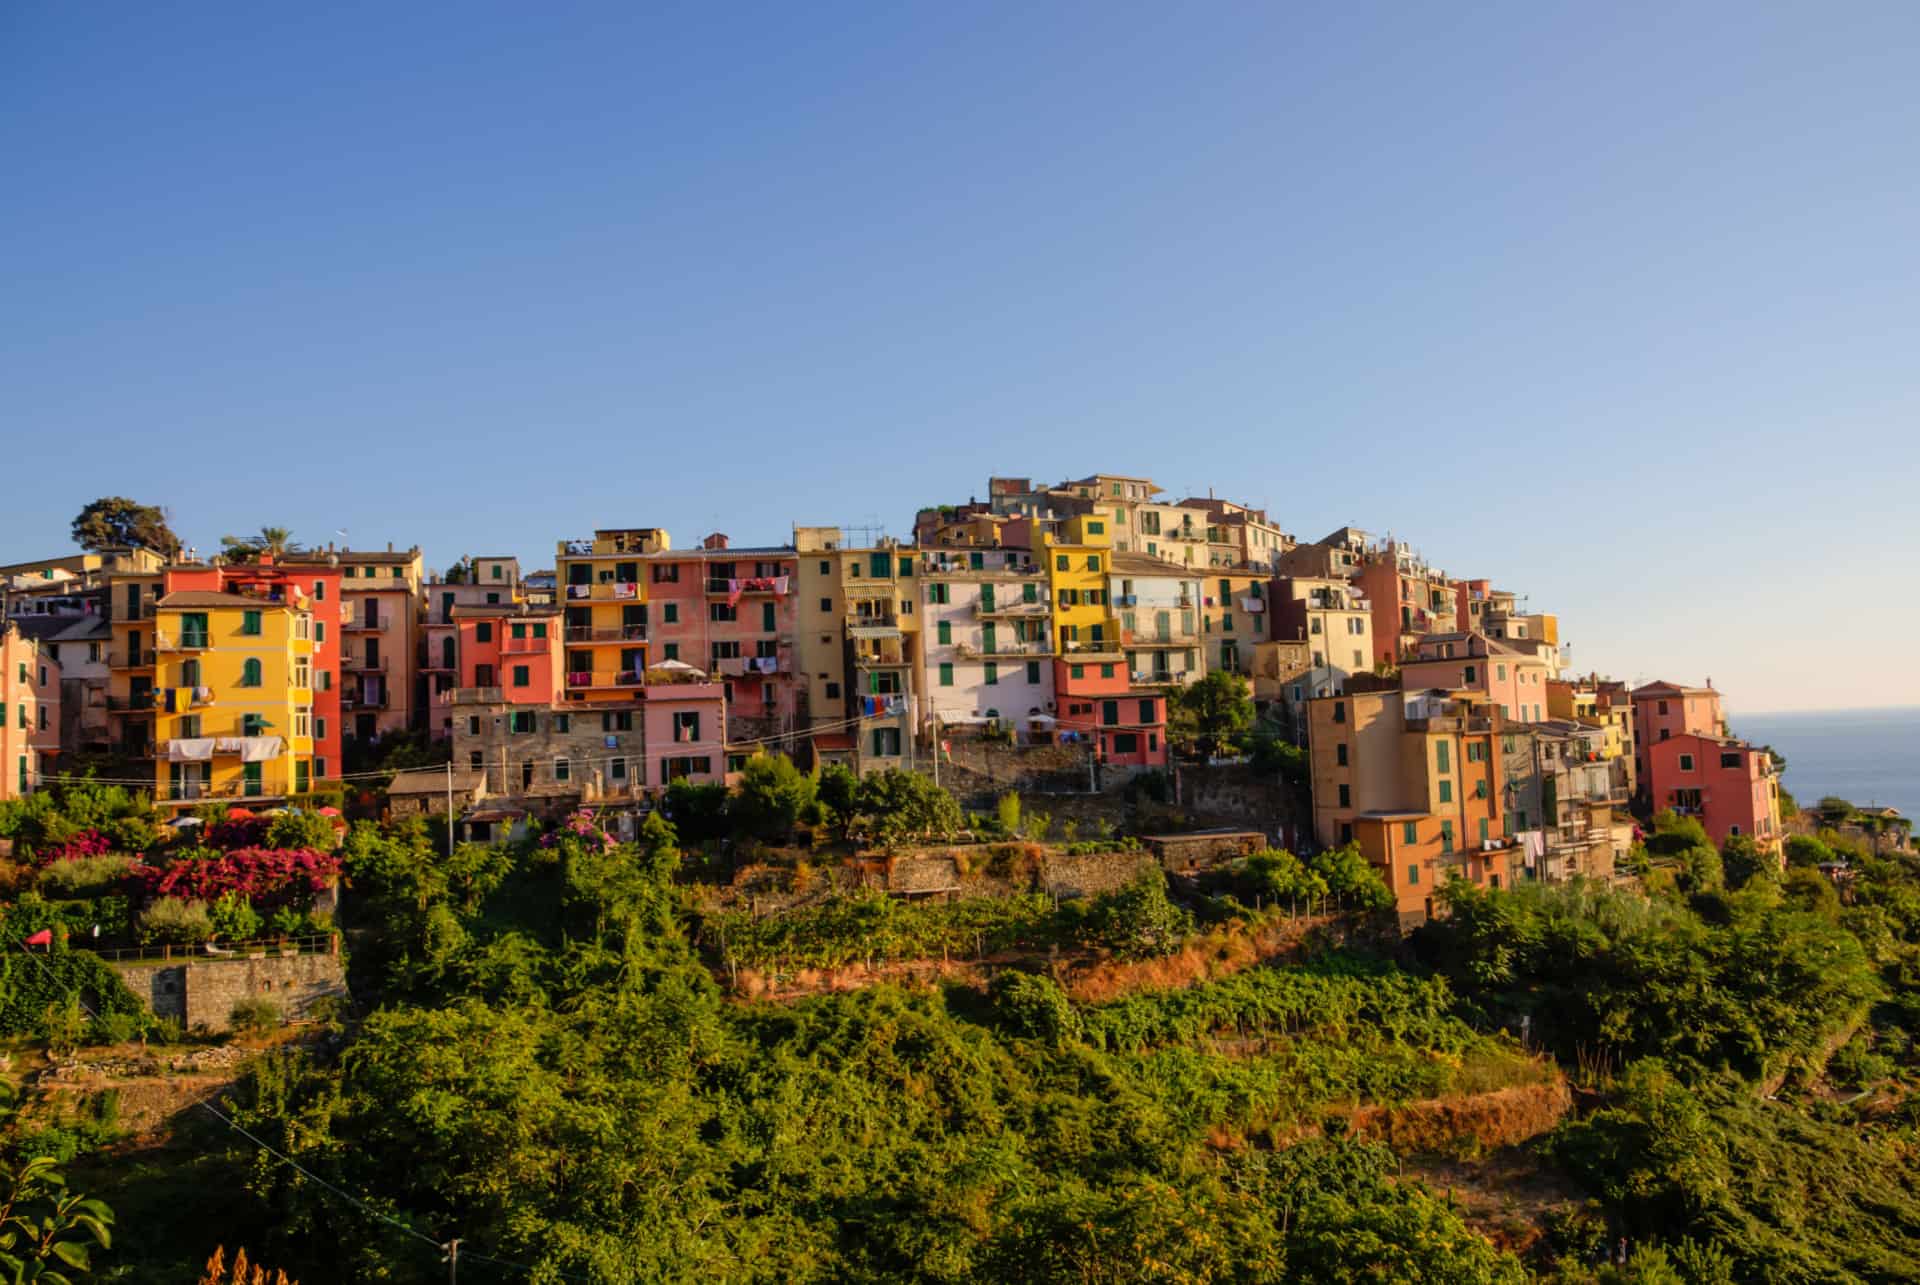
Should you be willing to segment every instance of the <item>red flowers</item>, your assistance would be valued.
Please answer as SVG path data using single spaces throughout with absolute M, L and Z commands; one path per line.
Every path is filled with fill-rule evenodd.
M 304 898 L 325 889 L 341 868 L 338 856 L 309 848 L 277 849 L 250 847 L 237 849 L 215 858 L 179 861 L 164 867 L 137 865 L 129 872 L 134 887 L 147 899 L 166 897 L 211 901 L 228 892 L 237 892 L 253 901 Z
M 109 838 L 94 829 L 87 829 L 77 833 L 57 847 L 45 850 L 38 854 L 38 862 L 43 865 L 59 861 L 73 860 L 106 855 L 113 849 Z

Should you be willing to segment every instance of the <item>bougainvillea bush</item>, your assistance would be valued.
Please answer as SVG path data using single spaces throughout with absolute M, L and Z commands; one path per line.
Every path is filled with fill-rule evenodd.
M 616 840 L 598 825 L 593 809 L 579 809 L 554 829 L 542 835 L 539 841 L 540 847 L 551 848 L 557 846 L 569 839 L 576 840 L 589 849 L 609 850 L 616 846 Z
M 341 865 L 338 856 L 309 848 L 281 849 L 245 847 L 218 855 L 180 860 L 162 867 L 139 865 L 131 871 L 132 884 L 147 899 L 171 897 L 212 902 L 227 893 L 236 893 L 257 905 L 308 904 L 314 894 L 324 890 L 337 875 Z

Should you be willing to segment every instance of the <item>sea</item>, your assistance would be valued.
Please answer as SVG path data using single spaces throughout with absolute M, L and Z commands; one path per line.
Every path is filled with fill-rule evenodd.
M 1757 745 L 1769 745 L 1788 760 L 1782 783 L 1798 804 L 1807 807 L 1828 794 L 1842 797 L 1858 806 L 1872 804 L 1898 808 L 1906 817 L 1920 819 L 1920 706 L 1888 709 L 1737 715 L 1728 718 L 1731 733 Z

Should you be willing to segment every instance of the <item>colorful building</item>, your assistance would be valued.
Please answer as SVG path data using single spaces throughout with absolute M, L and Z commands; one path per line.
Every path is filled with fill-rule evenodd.
M 1208 668 L 1202 622 L 1205 611 L 1202 583 L 1196 571 L 1146 554 L 1114 550 L 1108 559 L 1108 602 L 1117 616 L 1120 643 L 1131 680 L 1136 685 L 1183 686 L 1201 677 Z
M 1638 776 L 1635 762 L 1633 717 L 1623 684 L 1598 679 L 1596 674 L 1582 679 L 1565 680 L 1550 678 L 1547 684 L 1549 714 L 1552 718 L 1571 720 L 1604 732 L 1602 752 L 1604 759 L 1621 761 L 1629 796 L 1636 793 Z
M 1206 513 L 1206 566 L 1222 570 L 1244 570 L 1268 579 L 1278 572 L 1282 556 L 1296 545 L 1294 539 L 1270 520 L 1265 510 L 1210 497 L 1191 497 L 1180 502 L 1182 506 Z
M 658 528 L 598 529 L 590 540 L 559 541 L 555 567 L 564 603 L 565 679 L 568 693 L 587 700 L 619 700 L 631 695 L 630 689 L 641 683 L 649 661 L 650 620 L 649 599 L 657 567 L 642 560 L 670 550 L 668 532 Z
M 1316 840 L 1327 848 L 1355 842 L 1392 891 L 1403 925 L 1417 924 L 1434 915 L 1434 891 L 1453 878 L 1464 878 L 1481 887 L 1511 886 L 1525 858 L 1503 798 L 1505 721 L 1495 706 L 1442 692 L 1352 692 L 1310 701 L 1308 742 Z
M 1200 583 L 1202 628 L 1204 639 L 1202 668 L 1252 676 L 1258 645 L 1269 640 L 1271 578 L 1253 571 L 1230 571 L 1213 568 Z
M 1094 748 L 1096 760 L 1103 768 L 1126 770 L 1161 768 L 1168 762 L 1166 735 L 1166 690 L 1134 683 L 1120 658 L 1093 653 L 1081 653 L 1057 658 L 1052 662 L 1059 738 L 1064 742 L 1089 742 Z
M 517 558 L 494 556 L 462 559 L 454 578 L 428 581 L 422 585 L 422 637 L 418 662 L 421 675 L 425 729 L 437 740 L 451 735 L 453 695 L 460 683 L 459 630 L 454 615 L 456 607 L 512 607 L 524 601 Z
M 1647 745 L 1644 751 L 1647 773 L 1645 779 L 1653 808 L 1696 818 L 1717 846 L 1736 835 L 1749 836 L 1765 850 L 1778 851 L 1783 838 L 1779 822 L 1778 779 L 1770 751 L 1728 737 L 1681 730 Z
M 1004 727 L 1022 740 L 1051 740 L 1055 708 L 1052 580 L 1041 560 L 1047 553 L 1023 548 L 920 551 L 919 562 L 922 722 L 929 746 L 953 727 Z M 1108 659 L 1117 666 L 1122 661 L 1116 646 Z
M 206 799 L 284 799 L 307 792 L 338 762 L 338 749 L 322 754 L 318 737 L 323 731 L 328 745 L 338 747 L 338 726 L 321 726 L 316 713 L 314 602 L 303 587 L 283 580 L 265 582 L 221 576 L 219 567 L 210 578 L 184 572 L 158 601 L 154 612 L 156 801 L 179 805 Z M 221 588 L 185 587 L 202 578 Z
M 365 747 L 385 736 L 411 731 L 422 714 L 424 699 L 420 668 L 423 565 L 420 549 L 371 551 L 329 548 L 287 555 L 282 561 L 290 568 L 325 565 L 339 568 L 344 602 L 340 648 L 342 686 L 339 695 L 345 736 Z
M 795 527 L 798 573 L 798 665 L 810 716 L 811 741 L 815 762 L 843 762 L 861 773 L 911 764 L 914 758 L 921 609 L 917 550 L 890 540 L 870 547 L 848 548 L 838 527 Z
M 1456 589 L 1444 572 L 1436 571 L 1408 545 L 1391 539 L 1368 548 L 1354 580 L 1373 609 L 1372 631 L 1375 661 L 1391 665 L 1414 652 L 1422 635 L 1456 633 Z
M 1643 801 L 1651 797 L 1647 785 L 1650 765 L 1648 753 L 1651 746 L 1674 736 L 1688 733 L 1717 737 L 1726 735 L 1727 729 L 1720 695 L 1709 682 L 1705 687 L 1691 687 L 1660 680 L 1633 689 L 1628 697 L 1632 715 L 1636 781 Z
M 1032 548 L 1047 570 L 1056 648 L 1060 655 L 1093 654 L 1121 659 L 1118 622 L 1113 613 L 1107 579 L 1111 552 L 1111 537 L 1105 519 L 1080 514 L 1064 522 L 1059 540 L 1042 535 Z
M 1547 684 L 1553 673 L 1543 661 L 1474 632 L 1432 634 L 1419 639 L 1412 653 L 1400 660 L 1401 684 L 1408 691 L 1435 689 L 1478 693 L 1500 708 L 1506 719 L 1522 722 L 1541 722 L 1547 717 Z
M 49 647 L 21 628 L 19 622 L 0 619 L 0 800 L 21 797 L 38 789 L 44 776 L 58 770 L 61 718 L 61 670 Z

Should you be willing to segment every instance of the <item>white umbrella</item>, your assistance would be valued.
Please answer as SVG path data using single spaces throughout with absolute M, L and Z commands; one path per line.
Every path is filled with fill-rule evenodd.
M 648 672 L 665 671 L 678 674 L 682 673 L 705 677 L 705 672 L 677 659 L 669 659 L 646 666 Z
M 172 820 L 169 825 L 175 828 L 186 828 L 203 824 L 202 819 L 196 816 L 184 815 Z

